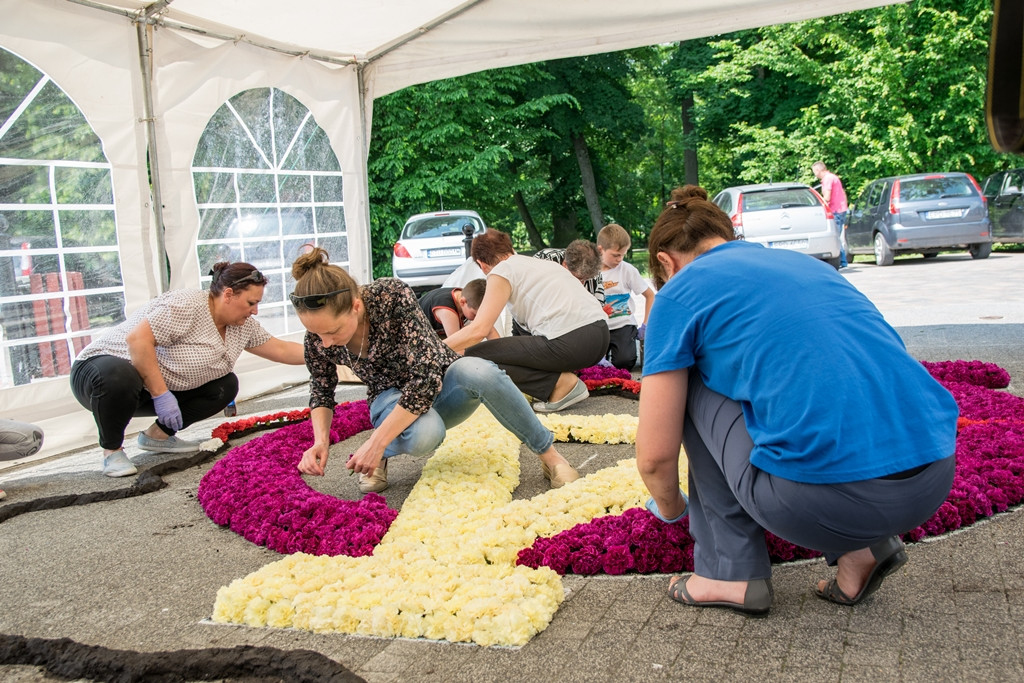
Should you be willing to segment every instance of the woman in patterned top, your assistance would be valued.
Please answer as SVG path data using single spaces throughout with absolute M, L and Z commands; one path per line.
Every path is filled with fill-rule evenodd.
M 128 476 L 138 472 L 122 448 L 126 428 L 132 417 L 156 415 L 157 420 L 138 436 L 138 445 L 144 451 L 182 453 L 198 451 L 199 443 L 174 436 L 177 431 L 219 412 L 237 396 L 238 380 L 232 369 L 243 349 L 275 362 L 300 365 L 304 362 L 301 345 L 272 337 L 255 319 L 267 280 L 252 264 L 220 262 L 213 267 L 210 291 L 184 289 L 166 292 L 136 311 L 133 315 L 82 350 L 71 369 L 70 380 L 76 400 L 93 413 L 99 432 L 99 443 L 104 450 L 103 473 L 112 477 Z
M 460 357 L 440 340 L 425 317 L 412 290 L 400 280 L 385 277 L 361 288 L 345 270 L 329 263 L 327 252 L 317 247 L 294 262 L 292 272 L 297 284 L 291 299 L 306 330 L 305 357 L 310 373 L 310 404 L 315 443 L 304 453 L 298 468 L 305 474 L 322 475 L 329 456 L 329 436 L 339 364 L 347 366 L 367 385 L 370 418 L 375 430 L 345 465 L 359 474 L 361 492 L 380 491 L 387 487 L 386 458 L 399 454 L 424 455 L 440 446 L 447 429 L 467 419 L 482 402 L 505 428 L 513 433 L 540 457 L 544 474 L 555 488 L 579 477 L 576 471 L 554 448 L 552 433 L 539 422 L 521 393 L 497 366 L 483 359 Z

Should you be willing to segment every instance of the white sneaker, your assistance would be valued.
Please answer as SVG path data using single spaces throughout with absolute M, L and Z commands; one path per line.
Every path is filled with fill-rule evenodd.
M 577 383 L 569 393 L 559 401 L 551 402 L 536 402 L 532 404 L 533 410 L 539 413 L 544 413 L 557 412 L 576 404 L 584 400 L 590 395 L 585 383 L 581 380 L 577 379 Z
M 387 459 L 384 459 L 380 467 L 376 468 L 372 475 L 359 474 L 359 478 L 358 487 L 361 493 L 380 492 L 384 490 L 388 487 L 387 474 Z
M 104 457 L 103 464 L 103 474 L 109 477 L 123 477 L 133 475 L 137 473 L 137 469 L 134 465 L 128 458 L 122 448 Z
M 173 435 L 164 440 L 160 440 L 149 437 L 144 432 L 139 434 L 138 439 L 138 445 L 143 451 L 170 453 L 190 453 L 199 451 L 200 447 L 200 442 L 186 440 Z

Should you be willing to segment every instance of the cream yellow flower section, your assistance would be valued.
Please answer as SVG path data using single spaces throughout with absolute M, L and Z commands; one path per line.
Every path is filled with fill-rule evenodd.
M 554 534 L 591 519 L 641 505 L 648 495 L 632 458 L 529 500 L 512 500 L 512 493 L 518 484 L 520 443 L 482 407 L 472 418 L 449 432 L 448 438 L 424 466 L 423 473 L 372 558 L 320 557 L 298 554 L 279 560 L 219 590 L 213 616 L 216 621 L 393 637 L 400 636 L 475 642 L 482 645 L 522 645 L 548 625 L 564 596 L 560 578 L 555 571 L 514 566 L 519 550 L 530 545 L 538 536 Z M 554 432 L 563 428 L 578 441 L 629 443 L 635 434 L 635 416 L 604 416 L 590 423 L 584 415 L 546 421 Z
M 606 414 L 601 416 L 593 415 L 540 414 L 540 420 L 555 436 L 558 441 L 576 441 L 590 443 L 602 443 L 615 444 L 635 442 L 637 426 L 636 416 Z

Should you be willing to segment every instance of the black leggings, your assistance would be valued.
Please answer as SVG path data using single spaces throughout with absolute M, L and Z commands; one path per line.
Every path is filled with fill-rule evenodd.
M 609 333 L 606 321 L 602 319 L 583 326 L 554 339 L 531 335 L 504 337 L 485 341 L 465 349 L 465 355 L 485 358 L 497 364 L 509 377 L 520 391 L 541 401 L 548 401 L 561 373 L 573 371 L 596 364 L 606 352 L 609 344 Z
M 108 355 L 101 355 L 74 362 L 70 375 L 71 388 L 77 401 L 93 414 L 98 428 L 100 446 L 107 450 L 116 450 L 122 447 L 125 430 L 133 416 L 156 416 L 152 397 L 146 389 L 138 372 L 129 361 Z M 234 400 L 238 390 L 238 378 L 233 372 L 193 389 L 173 392 L 181 410 L 184 427 L 214 415 Z M 170 436 L 176 431 L 157 421 L 159 428 Z

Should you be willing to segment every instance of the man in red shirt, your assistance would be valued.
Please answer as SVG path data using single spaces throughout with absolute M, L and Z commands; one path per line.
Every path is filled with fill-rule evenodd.
M 826 205 L 832 212 L 835 218 L 836 227 L 840 234 L 841 243 L 840 267 L 847 267 L 846 241 L 844 232 L 848 210 L 847 198 L 840 178 L 828 170 L 824 162 L 818 161 L 811 166 L 815 175 L 821 182 L 821 193 Z

